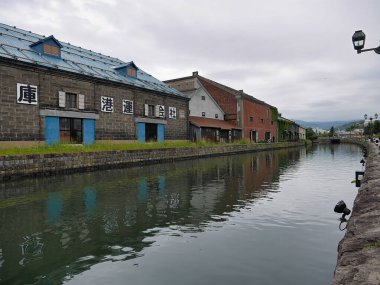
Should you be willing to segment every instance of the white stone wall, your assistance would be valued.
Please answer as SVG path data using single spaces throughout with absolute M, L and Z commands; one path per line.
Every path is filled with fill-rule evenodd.
M 209 118 L 223 120 L 225 115 L 210 95 L 201 87 L 193 91 L 185 92 L 185 94 L 191 97 L 189 104 L 190 116 L 202 117 L 202 112 L 205 112 L 205 118 Z M 202 96 L 204 96 L 204 100 L 202 100 Z M 217 119 L 215 115 L 217 115 Z

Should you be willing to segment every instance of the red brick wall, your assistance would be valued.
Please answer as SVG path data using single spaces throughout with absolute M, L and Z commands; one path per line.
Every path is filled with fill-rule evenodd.
M 259 136 L 259 141 L 265 141 L 265 132 L 271 132 L 271 136 L 277 141 L 277 122 L 272 120 L 272 112 L 270 106 L 262 104 L 258 102 L 254 102 L 244 99 L 243 104 L 243 115 L 244 113 L 243 124 L 244 128 L 243 129 L 244 138 L 248 138 L 249 140 L 250 134 L 250 130 L 254 130 L 258 132 Z M 250 117 L 253 117 L 253 122 L 250 121 Z
M 237 103 L 237 101 L 235 95 L 228 92 L 223 89 L 216 86 L 200 78 L 199 79 L 199 80 L 204 87 L 222 109 L 224 112 L 226 116 L 226 121 L 228 121 L 233 124 L 236 125 Z

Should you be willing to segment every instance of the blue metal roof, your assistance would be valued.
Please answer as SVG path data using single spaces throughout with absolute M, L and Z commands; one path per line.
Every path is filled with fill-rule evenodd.
M 59 41 L 52 36 L 47 37 L 4 24 L 0 23 L 0 57 L 12 59 L 19 61 L 56 69 L 108 80 L 160 92 L 185 98 L 189 98 L 180 92 L 155 78 L 137 67 L 137 78 L 121 75 L 115 68 L 129 65 L 134 62 L 124 62 L 118 59 L 78 47 Z M 54 39 L 57 43 L 61 45 L 61 58 L 46 55 L 39 53 L 30 46 L 35 43 L 44 41 L 46 39 Z

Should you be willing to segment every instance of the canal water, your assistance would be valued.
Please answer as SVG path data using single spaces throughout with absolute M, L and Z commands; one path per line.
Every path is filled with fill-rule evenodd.
M 351 209 L 357 190 L 351 182 L 354 178 L 354 170 L 361 170 L 360 159 L 363 152 L 356 145 L 318 145 L 309 149 L 299 148 L 202 159 L 148 166 L 0 183 L 0 284 L 9 284 L 228 284 L 329 284 L 335 267 L 338 243 L 345 233 L 338 229 L 339 215 L 333 212 L 334 205 L 343 198 Z

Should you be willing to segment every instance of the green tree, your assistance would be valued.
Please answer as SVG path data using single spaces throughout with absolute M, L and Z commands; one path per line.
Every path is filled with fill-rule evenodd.
M 329 135 L 329 137 L 333 137 L 335 133 L 335 130 L 333 126 L 330 128 Z
M 366 124 L 368 125 L 364 126 L 364 134 L 366 135 L 370 135 L 371 133 L 371 125 L 370 124 Z
M 346 130 L 347 132 L 351 132 L 356 129 L 356 125 L 352 125 L 346 128 Z
M 375 122 L 374 120 L 373 127 L 373 133 L 375 134 L 379 134 L 380 132 L 380 122 L 376 120 Z
M 380 122 L 378 121 L 372 121 L 374 122 L 369 122 L 364 128 L 364 134 L 370 136 L 374 134 L 379 134 L 380 132 Z
M 311 140 L 317 139 L 317 135 L 316 134 L 313 130 L 312 128 L 307 128 L 306 131 L 306 139 Z

